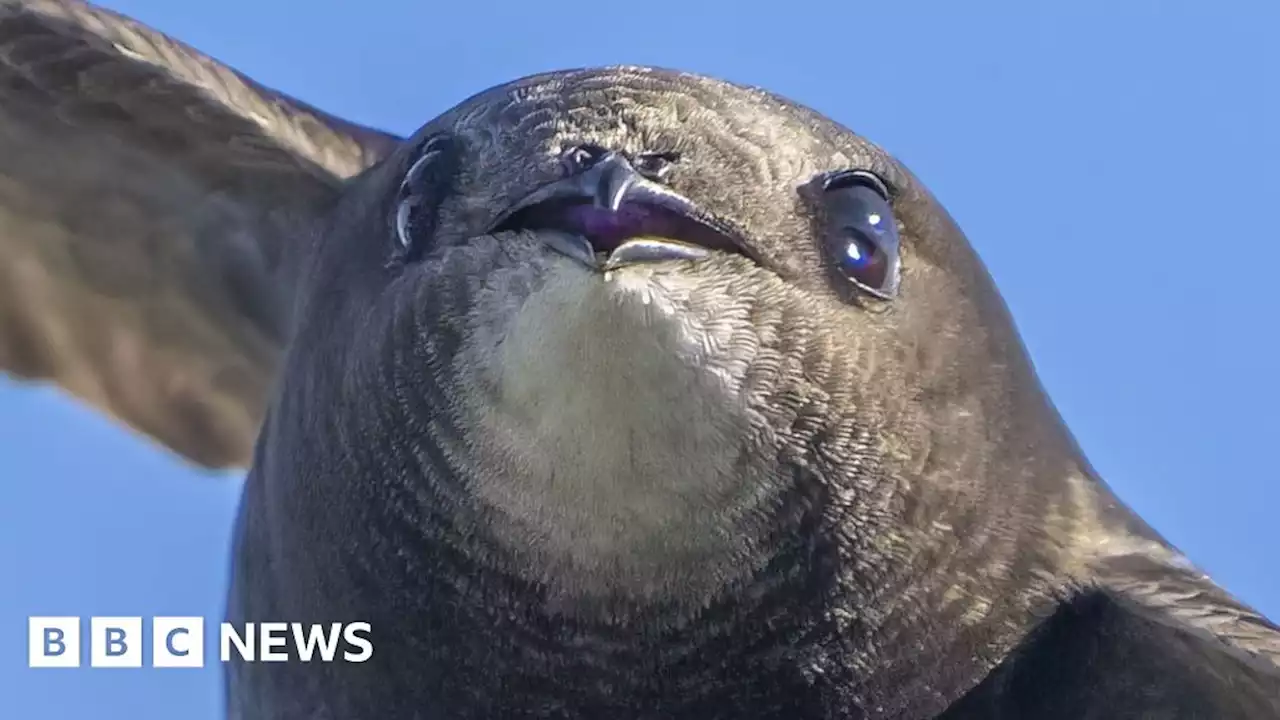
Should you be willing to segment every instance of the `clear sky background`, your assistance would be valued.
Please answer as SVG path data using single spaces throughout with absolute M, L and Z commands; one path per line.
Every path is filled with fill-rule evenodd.
M 658 64 L 762 85 L 816 108 L 897 154 L 934 190 L 985 258 L 1010 304 L 1046 386 L 1094 464 L 1126 500 L 1230 590 L 1280 620 L 1280 565 L 1274 519 L 1280 508 L 1276 447 L 1280 442 L 1280 299 L 1280 94 L 1278 90 L 1280 3 L 1080 0 L 1071 3 L 818 1 L 779 3 L 721 0 L 423 2 L 416 0 L 227 0 L 208 2 L 119 0 L 107 4 L 181 39 L 262 81 L 350 119 L 405 133 L 478 90 L 526 74 L 567 67 L 621 63 Z M 241 479 L 193 471 L 171 455 L 53 391 L 0 382 L 0 690 L 6 718 L 209 719 L 221 713 L 220 670 L 28 670 L 25 633 L 27 615 L 205 615 L 212 624 L 221 617 L 230 535 Z

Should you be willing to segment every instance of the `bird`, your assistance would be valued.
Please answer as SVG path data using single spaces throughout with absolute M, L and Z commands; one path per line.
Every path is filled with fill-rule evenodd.
M 231 663 L 225 684 L 229 717 L 558 718 L 1280 718 L 1280 628 L 1211 579 L 1119 499 L 1088 462 L 1041 386 L 998 290 L 958 225 L 900 161 L 831 119 L 769 91 L 675 70 L 620 65 L 535 74 L 477 93 L 405 137 L 348 122 L 267 87 L 142 24 L 79 0 L 5 0 L 0 12 L 0 365 L 12 377 L 51 382 L 201 466 L 249 468 L 235 534 L 227 616 L 233 623 L 370 621 L 374 651 L 365 663 Z

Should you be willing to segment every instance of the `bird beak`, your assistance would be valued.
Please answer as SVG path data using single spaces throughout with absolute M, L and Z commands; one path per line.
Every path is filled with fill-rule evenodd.
M 590 198 L 596 207 L 613 212 L 617 211 L 633 187 L 647 185 L 648 181 L 641 176 L 624 156 L 614 152 L 602 158 L 589 168 L 570 177 L 549 184 L 528 195 L 503 215 L 495 225 L 499 225 L 520 210 L 553 200 L 579 199 Z
M 532 223 L 543 231 L 542 239 L 555 250 L 594 269 L 608 271 L 629 265 L 683 259 L 700 259 L 717 250 L 747 255 L 740 242 L 709 221 L 709 216 L 688 199 L 641 174 L 623 154 L 612 152 L 596 160 L 591 166 L 535 190 L 501 215 L 488 232 L 529 227 L 524 223 Z M 562 214 L 564 207 L 592 206 L 599 214 L 595 219 L 608 227 L 611 221 L 608 217 L 625 213 L 631 204 L 642 210 L 606 230 L 592 230 L 580 210 Z M 619 230 L 629 222 L 635 226 Z
M 580 197 L 593 197 L 596 207 L 614 212 L 619 209 L 629 188 L 642 178 L 625 157 L 617 153 L 610 153 L 590 168 L 569 180 Z
M 650 181 L 639 174 L 624 156 L 614 152 L 607 155 L 587 170 L 563 182 L 566 194 L 575 197 L 592 198 L 594 207 L 611 212 L 617 212 L 631 189 L 641 190 L 650 186 Z M 651 260 L 668 260 L 678 257 L 693 259 L 706 257 L 708 250 L 693 245 L 679 244 L 671 240 L 639 239 L 628 241 L 612 252 L 602 266 L 599 266 L 590 242 L 579 235 L 566 238 L 554 238 L 550 243 L 561 252 L 582 260 L 585 249 L 590 267 L 600 267 L 606 271 Z

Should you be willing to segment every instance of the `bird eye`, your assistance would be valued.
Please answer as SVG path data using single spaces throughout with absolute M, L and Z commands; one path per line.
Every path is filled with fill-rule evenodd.
M 402 180 L 397 197 L 395 216 L 395 229 L 399 243 L 404 251 L 416 254 L 423 241 L 431 238 L 434 233 L 436 220 L 435 211 L 440 198 L 453 173 L 455 156 L 455 144 L 446 136 L 438 135 L 427 138 L 421 145 L 416 158 Z
M 823 229 L 824 250 L 832 264 L 844 278 L 863 291 L 877 298 L 888 300 L 896 296 L 899 277 L 899 238 L 897 226 L 885 184 L 875 175 L 862 171 L 845 171 L 826 176 L 822 182 L 825 223 Z

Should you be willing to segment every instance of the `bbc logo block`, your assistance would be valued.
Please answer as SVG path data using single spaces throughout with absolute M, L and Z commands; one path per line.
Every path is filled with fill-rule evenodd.
M 112 668 L 139 668 L 143 666 L 144 635 L 142 617 L 90 617 L 88 625 L 88 635 L 85 639 L 91 667 Z M 79 668 L 82 660 L 81 647 L 82 624 L 80 617 L 29 617 L 29 667 Z M 204 667 L 204 619 L 200 617 L 154 617 L 151 623 L 151 666 L 156 667 Z
M 91 617 L 90 622 L 90 639 L 91 667 L 137 668 L 142 666 L 142 617 Z
M 204 667 L 204 619 L 200 617 L 155 617 L 152 623 L 152 666 L 159 667 L 189 668 Z
M 29 617 L 29 667 L 80 667 L 80 617 Z

